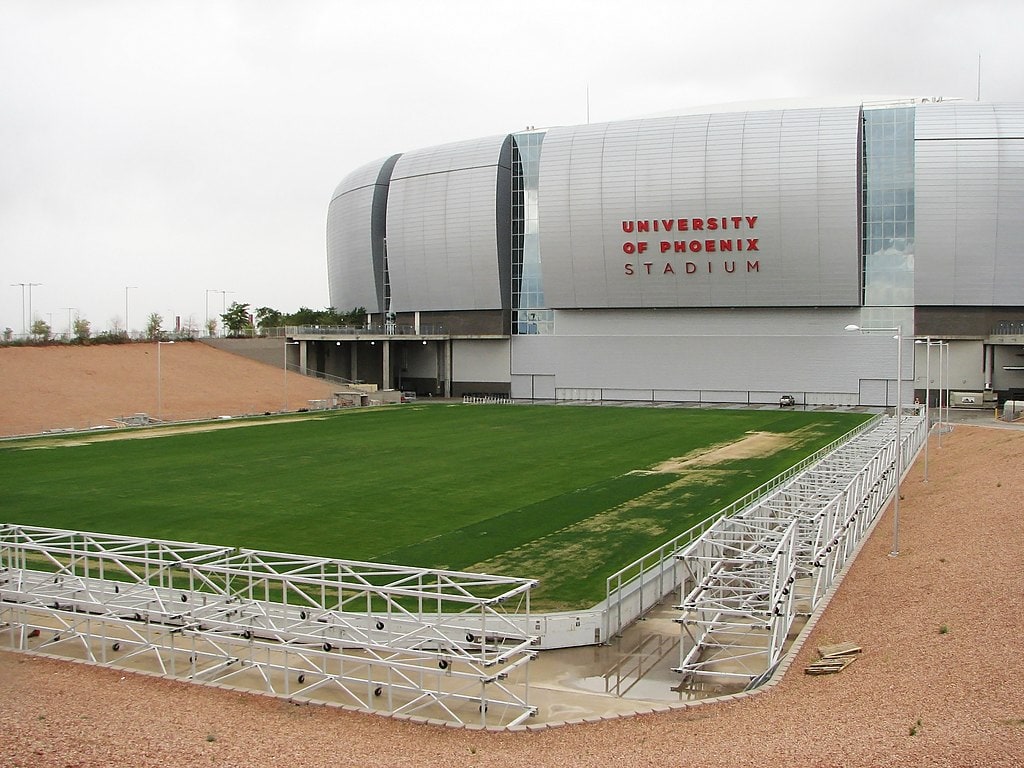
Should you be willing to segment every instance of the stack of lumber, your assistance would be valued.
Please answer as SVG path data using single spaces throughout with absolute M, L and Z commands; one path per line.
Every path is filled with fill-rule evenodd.
M 805 673 L 814 675 L 833 674 L 841 671 L 851 664 L 862 650 L 860 646 L 852 642 L 846 642 L 837 644 L 818 647 L 820 659 L 812 663 L 805 668 Z

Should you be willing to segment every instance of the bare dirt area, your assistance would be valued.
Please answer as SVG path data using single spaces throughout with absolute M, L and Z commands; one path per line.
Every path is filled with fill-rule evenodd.
M 332 396 L 334 385 L 290 372 L 285 382 L 285 370 L 195 342 L 160 345 L 159 354 L 155 343 L 87 346 L 13 347 L 0 348 L 0 436 L 31 434 L 60 429 L 87 429 L 99 426 L 115 426 L 114 419 L 139 413 L 172 421 L 279 412 L 285 408 L 287 388 L 287 411 L 307 407 L 310 400 L 323 400 Z
M 0 650 L 0 766 L 458 766 L 703 766 L 729 768 L 792 766 L 862 768 L 885 766 L 1014 767 L 1024 765 L 1024 645 L 1021 634 L 1024 611 L 1024 528 L 1022 521 L 1024 431 L 960 425 L 941 442 L 932 437 L 928 483 L 923 482 L 923 457 L 918 459 L 902 486 L 899 556 L 892 558 L 892 510 L 885 513 L 781 682 L 763 693 L 726 702 L 518 733 L 493 733 L 418 724 L 14 653 Z M 855 641 L 864 650 L 857 662 L 837 675 L 809 676 L 802 672 L 822 644 Z M 6 362 L 1 362 L 6 398 L 11 396 Z M 78 409 L 104 416 L 110 403 L 89 411 L 82 402 Z M 67 422 L 74 415 L 54 409 Z

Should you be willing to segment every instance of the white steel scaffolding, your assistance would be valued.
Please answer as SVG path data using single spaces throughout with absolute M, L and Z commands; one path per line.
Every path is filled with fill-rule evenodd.
M 375 712 L 497 727 L 518 725 L 536 712 L 529 702 L 528 662 L 535 657 L 535 639 L 522 631 L 534 580 L 399 566 L 34 527 L 0 524 L 0 643 L 6 633 L 11 649 L 65 655 L 102 665 L 125 667 L 202 683 L 235 685 L 293 698 L 322 701 Z
M 678 668 L 686 683 L 703 682 L 716 677 L 757 683 L 770 675 L 779 661 L 796 618 L 813 613 L 898 485 L 895 467 L 908 467 L 925 439 L 927 425 L 919 407 L 905 409 L 901 429 L 903 456 L 897 464 L 896 418 L 882 419 L 768 494 L 731 515 L 719 518 L 712 527 L 677 555 L 683 567 L 681 613 L 677 620 L 683 629 Z

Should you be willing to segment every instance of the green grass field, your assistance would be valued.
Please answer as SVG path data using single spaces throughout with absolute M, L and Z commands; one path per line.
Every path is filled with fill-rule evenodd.
M 604 578 L 853 428 L 867 417 L 853 414 L 779 411 L 642 408 L 470 406 L 427 404 L 328 413 L 289 421 L 147 439 L 109 439 L 84 443 L 73 436 L 0 443 L 0 508 L 6 522 L 208 543 L 341 558 L 480 571 L 540 579 L 533 606 L 548 609 L 589 606 L 604 598 Z M 734 445 L 756 431 L 771 447 L 746 456 L 713 455 L 697 463 L 654 470 L 661 463 L 716 446 Z

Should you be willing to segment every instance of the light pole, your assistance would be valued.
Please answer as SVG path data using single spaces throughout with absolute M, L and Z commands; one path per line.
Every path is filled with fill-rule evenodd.
M 924 473 L 923 482 L 929 482 L 929 476 L 928 472 L 929 446 L 931 428 L 930 411 L 930 350 L 933 344 L 929 336 L 925 340 L 917 339 L 914 344 L 922 344 L 926 345 L 926 401 L 925 405 L 926 425 L 926 430 L 924 446 Z M 941 346 L 940 348 L 940 367 L 941 365 Z M 941 394 L 940 396 L 940 410 L 941 408 Z
M 211 292 L 215 293 L 219 291 L 216 289 L 206 289 L 206 308 L 204 321 L 207 334 L 207 336 L 212 336 L 210 329 L 209 302 L 209 295 Z
M 174 344 L 174 341 L 158 341 L 157 342 L 157 418 L 162 424 L 162 384 L 161 361 L 161 347 L 165 344 Z
M 28 326 L 30 329 L 32 322 L 32 312 L 31 293 L 33 287 L 41 286 L 43 284 L 30 282 L 26 283 L 11 283 L 11 287 L 21 286 L 22 290 L 22 335 L 27 336 L 25 309 L 25 303 L 26 287 L 28 290 L 28 314 L 29 312 Z
M 233 291 L 225 290 L 213 290 L 212 292 L 222 294 L 222 322 L 223 320 L 223 314 L 226 314 L 226 293 L 234 293 Z
M 130 337 L 129 307 L 129 293 L 130 289 L 135 289 L 139 286 L 125 286 L 125 332 L 126 336 Z
M 284 345 L 284 406 L 283 411 L 288 412 L 288 347 L 293 345 L 297 346 L 301 343 L 297 341 L 287 341 L 286 337 Z
M 73 335 L 72 318 L 72 312 L 77 310 L 77 308 L 71 307 L 61 308 L 68 310 L 68 326 L 67 337 L 69 341 Z
M 41 286 L 41 283 L 30 283 L 32 282 L 26 284 L 28 289 L 28 314 L 29 329 L 30 331 L 33 323 L 32 298 L 32 287 Z
M 890 557 L 895 557 L 899 555 L 899 510 L 900 484 L 902 473 L 902 435 L 901 431 L 902 413 L 901 387 L 902 377 L 902 325 L 888 328 L 865 328 L 852 324 L 846 326 L 845 330 L 864 333 L 875 332 L 896 332 L 893 338 L 897 341 L 896 390 L 896 448 L 895 467 L 896 475 L 893 506 L 893 541 Z

